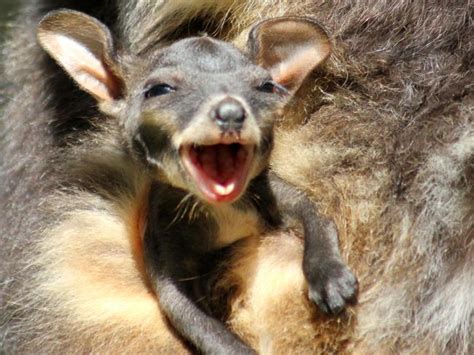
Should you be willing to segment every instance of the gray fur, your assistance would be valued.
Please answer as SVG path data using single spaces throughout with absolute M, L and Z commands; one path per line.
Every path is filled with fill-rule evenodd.
M 398 353 L 472 353 L 474 348 L 473 328 L 473 185 L 472 121 L 474 101 L 473 90 L 473 4 L 469 1 L 383 1 L 367 0 L 328 2 L 302 0 L 297 2 L 250 1 L 231 13 L 220 12 L 207 30 L 221 36 L 231 36 L 263 16 L 287 14 L 311 14 L 324 23 L 332 37 L 335 52 L 324 73 L 316 76 L 317 90 L 311 95 L 314 81 L 309 82 L 286 117 L 287 135 L 278 137 L 293 154 L 275 156 L 274 168 L 299 178 L 297 182 L 317 195 L 330 215 L 342 217 L 335 222 L 350 228 L 341 235 L 350 263 L 361 278 L 361 301 L 356 310 L 356 323 L 353 330 L 337 336 L 330 332 L 325 333 L 330 340 L 318 349 L 338 351 L 352 349 L 361 353 L 377 352 Z M 79 92 L 33 43 L 35 24 L 53 5 L 24 13 L 16 25 L 15 37 L 8 46 L 4 79 L 11 84 L 6 95 L 11 99 L 4 115 L 5 139 L 2 144 L 1 190 L 2 270 L 2 303 L 6 292 L 22 280 L 24 267 L 17 256 L 35 236 L 27 232 L 41 229 L 42 222 L 36 212 L 45 190 L 56 183 L 54 165 L 43 165 L 57 155 L 57 146 L 76 143 L 83 133 L 103 124 L 93 118 L 96 111 L 78 113 L 91 99 Z M 49 322 L 43 318 L 38 323 L 47 326 L 34 329 L 44 340 L 38 342 L 53 353 L 76 346 L 68 329 L 62 329 L 53 314 Z M 117 36 L 140 23 L 152 28 L 156 15 L 144 18 L 150 11 L 118 12 L 122 21 L 115 26 Z M 96 16 L 109 25 L 114 22 L 113 11 L 98 11 L 75 4 L 75 8 Z M 110 337 L 105 340 L 87 343 L 81 352 L 108 341 L 109 348 L 119 338 Z M 14 323 L 10 323 L 1 337 L 13 337 Z M 217 26 L 221 18 L 232 19 L 230 28 Z M 166 38 L 167 28 L 174 30 L 171 20 L 166 27 L 157 29 Z M 146 342 L 142 333 L 142 339 L 136 337 L 130 346 Z M 284 339 L 298 339 L 290 329 Z M 56 334 L 61 334 L 63 343 L 57 346 Z M 9 352 L 14 341 L 3 347 Z M 61 82 L 56 90 L 50 82 Z

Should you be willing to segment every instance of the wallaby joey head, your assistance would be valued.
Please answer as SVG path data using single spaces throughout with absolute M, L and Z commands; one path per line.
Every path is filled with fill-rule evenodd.
M 210 203 L 233 202 L 241 197 L 250 180 L 266 168 L 273 137 L 272 127 L 278 111 L 298 88 L 306 76 L 330 54 L 330 44 L 324 31 L 310 19 L 298 18 L 283 18 L 265 21 L 256 25 L 250 33 L 247 51 L 243 53 L 230 44 L 207 37 L 188 38 L 161 49 L 146 58 L 131 58 L 116 52 L 110 32 L 105 26 L 87 15 L 70 11 L 53 12 L 42 21 L 39 30 L 39 42 L 61 66 L 74 78 L 81 88 L 95 96 L 103 110 L 116 116 L 125 128 L 127 138 L 134 149 L 158 175 L 172 185 L 189 191 Z
M 237 240 L 280 226 L 288 215 L 303 226 L 305 245 L 303 269 L 307 280 L 309 297 L 325 313 L 339 313 L 356 294 L 357 281 L 340 257 L 336 231 L 332 223 L 321 217 L 310 199 L 269 171 L 268 165 L 273 143 L 273 126 L 282 109 L 310 73 L 327 58 L 330 52 L 330 43 L 324 30 L 310 18 L 296 17 L 275 18 L 258 23 L 250 30 L 246 49 L 242 51 L 232 45 L 206 36 L 186 38 L 142 56 L 129 54 L 125 49 L 115 47 L 112 35 L 108 28 L 93 18 L 78 12 L 63 10 L 48 14 L 39 25 L 38 37 L 41 45 L 83 89 L 95 97 L 103 113 L 117 121 L 131 157 L 146 166 L 152 182 L 149 195 L 147 223 L 143 238 L 143 253 L 147 276 L 160 301 L 160 306 L 178 332 L 204 353 L 221 354 L 253 353 L 252 349 L 205 310 L 201 301 L 206 295 L 206 288 L 199 284 L 208 271 L 205 261 L 211 253 Z M 186 218 L 176 212 L 187 200 L 194 200 Z

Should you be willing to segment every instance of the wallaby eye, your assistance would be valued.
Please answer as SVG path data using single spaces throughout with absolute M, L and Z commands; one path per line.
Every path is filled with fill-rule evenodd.
M 257 90 L 266 93 L 276 93 L 281 94 L 288 93 L 286 89 L 280 85 L 272 81 L 268 80 L 263 82 L 257 87 Z
M 171 86 L 167 84 L 158 84 L 152 86 L 147 89 L 146 89 L 144 94 L 146 99 L 158 96 L 166 95 L 177 90 Z

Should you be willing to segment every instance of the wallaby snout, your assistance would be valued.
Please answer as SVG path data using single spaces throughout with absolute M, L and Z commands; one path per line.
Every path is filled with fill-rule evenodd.
M 220 102 L 214 110 L 213 115 L 215 121 L 223 133 L 231 133 L 235 131 L 238 132 L 242 129 L 247 113 L 245 109 L 241 103 L 237 100 L 233 98 L 229 97 L 224 99 Z

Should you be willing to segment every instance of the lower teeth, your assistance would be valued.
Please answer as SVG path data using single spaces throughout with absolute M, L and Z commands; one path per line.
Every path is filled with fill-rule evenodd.
M 225 187 L 221 185 L 215 185 L 214 188 L 217 193 L 221 195 L 227 195 L 229 194 L 233 191 L 235 187 L 235 183 L 231 183 Z

